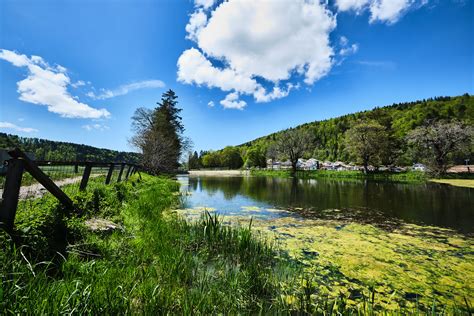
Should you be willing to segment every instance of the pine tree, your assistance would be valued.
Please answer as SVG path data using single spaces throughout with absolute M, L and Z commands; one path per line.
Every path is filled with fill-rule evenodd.
M 184 131 L 184 127 L 182 123 L 182 119 L 180 115 L 181 109 L 177 107 L 177 96 L 174 91 L 169 90 L 163 94 L 160 102 L 157 103 L 158 106 L 153 110 L 142 108 L 137 109 L 132 119 L 132 125 L 136 133 L 130 142 L 143 151 L 143 164 L 153 173 L 164 172 L 169 172 L 177 169 L 179 165 L 179 159 L 182 152 L 185 148 L 185 140 L 182 135 Z

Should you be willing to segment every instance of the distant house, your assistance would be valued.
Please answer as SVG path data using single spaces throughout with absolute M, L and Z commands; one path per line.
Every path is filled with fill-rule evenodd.
M 308 170 L 317 170 L 319 167 L 319 161 L 313 158 L 309 158 L 305 163 L 303 167 L 303 169 Z
M 281 166 L 281 162 L 277 160 L 268 159 L 267 162 L 267 169 L 275 170 L 279 170 Z
M 428 169 L 427 168 L 424 164 L 419 163 L 415 163 L 412 167 L 412 170 L 415 171 L 420 171 L 424 172 Z
M 288 169 L 292 168 L 292 165 L 290 160 L 285 161 L 280 163 L 280 168 L 283 169 Z

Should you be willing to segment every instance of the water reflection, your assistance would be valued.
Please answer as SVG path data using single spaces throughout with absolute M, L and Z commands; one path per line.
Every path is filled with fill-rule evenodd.
M 474 233 L 474 207 L 473 201 L 474 189 L 469 189 L 431 183 L 414 185 L 410 184 L 357 180 L 348 180 L 314 179 L 304 180 L 291 178 L 251 177 L 188 177 L 180 179 L 185 181 L 189 191 L 194 193 L 189 197 L 190 207 L 203 206 L 213 207 L 221 211 L 238 211 L 242 206 L 255 205 L 261 207 L 270 207 L 296 210 L 307 215 L 318 215 L 329 209 L 341 209 L 349 213 L 356 210 L 359 217 L 370 220 L 378 216 L 406 221 L 412 223 L 421 223 L 430 225 L 453 228 L 465 233 Z

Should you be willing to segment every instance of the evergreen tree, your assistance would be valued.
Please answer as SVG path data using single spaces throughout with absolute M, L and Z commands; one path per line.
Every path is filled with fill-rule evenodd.
M 151 173 L 166 172 L 170 172 L 176 170 L 179 165 L 179 159 L 186 146 L 187 142 L 183 137 L 184 127 L 182 123 L 182 119 L 179 115 L 181 109 L 177 107 L 177 97 L 174 91 L 169 90 L 163 94 L 161 101 L 157 103 L 158 107 L 153 110 L 142 108 L 137 109 L 132 119 L 132 126 L 136 133 L 130 142 L 143 151 L 143 164 Z

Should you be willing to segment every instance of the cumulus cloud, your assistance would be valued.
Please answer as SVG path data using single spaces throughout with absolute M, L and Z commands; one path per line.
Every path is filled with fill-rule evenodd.
M 191 14 L 188 24 L 186 26 L 186 32 L 188 33 L 186 37 L 187 38 L 191 40 L 196 41 L 198 35 L 200 31 L 205 25 L 207 22 L 207 16 L 205 12 L 201 9 Z
M 95 124 L 91 124 L 83 125 L 82 128 L 86 129 L 88 131 L 98 130 L 99 131 L 104 131 L 109 129 L 109 126 L 105 125 L 97 124 L 97 123 Z
M 34 128 L 26 127 L 21 127 L 9 122 L 0 122 L 0 128 L 3 129 L 10 129 L 19 132 L 31 133 L 32 132 L 38 132 L 38 130 Z
M 241 109 L 247 104 L 237 98 L 242 95 L 250 95 L 258 102 L 266 102 L 286 96 L 295 85 L 285 81 L 303 80 L 306 84 L 311 85 L 326 75 L 333 65 L 334 51 L 330 44 L 329 35 L 336 26 L 336 19 L 323 3 L 315 0 L 243 1 L 230 0 L 223 2 L 212 10 L 204 10 L 214 4 L 214 2 L 209 6 L 200 5 L 192 15 L 187 26 L 188 38 L 196 42 L 197 46 L 184 51 L 178 60 L 178 80 L 184 83 L 215 88 L 231 92 L 221 103 L 224 107 Z
M 231 109 L 237 109 L 241 110 L 246 106 L 246 102 L 241 100 L 239 100 L 239 95 L 237 92 L 228 93 L 224 100 L 221 100 L 220 103 L 224 108 Z
M 141 81 L 128 84 L 119 86 L 118 88 L 112 90 L 102 89 L 101 88 L 100 93 L 97 94 L 91 91 L 86 94 L 88 96 L 94 99 L 105 99 L 112 98 L 118 96 L 124 95 L 136 90 L 154 88 L 161 88 L 165 86 L 164 82 L 160 80 L 144 80 L 146 81 Z
M 339 11 L 355 11 L 356 13 L 360 13 L 365 10 L 370 10 L 370 21 L 371 23 L 379 21 L 389 23 L 396 23 L 405 12 L 412 8 L 417 8 L 428 3 L 428 0 L 336 0 L 336 5 Z
M 26 68 L 28 72 L 27 78 L 17 83 L 17 90 L 20 95 L 19 99 L 23 101 L 35 104 L 47 106 L 49 111 L 68 118 L 96 118 L 107 117 L 111 114 L 105 109 L 96 109 L 84 103 L 79 102 L 68 92 L 67 87 L 71 84 L 70 79 L 67 73 L 67 69 L 59 65 L 51 66 L 39 56 L 32 56 L 29 58 L 25 55 L 8 50 L 0 49 L 0 59 L 10 62 L 13 66 Z
M 214 107 L 215 105 L 213 101 L 209 101 L 208 104 L 209 107 Z

